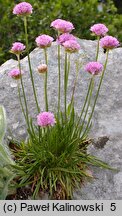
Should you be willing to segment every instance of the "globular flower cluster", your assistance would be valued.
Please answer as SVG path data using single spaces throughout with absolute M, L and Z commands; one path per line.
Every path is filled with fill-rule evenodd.
M 61 33 L 66 33 L 71 32 L 74 28 L 73 24 L 71 22 L 61 19 L 57 19 L 51 23 L 51 27 L 53 27 L 53 28 Z
M 101 63 L 97 62 L 89 62 L 85 67 L 85 71 L 86 71 L 93 75 L 98 75 L 103 69 L 103 65 Z
M 104 24 L 98 23 L 100 24 L 93 24 L 95 25 L 91 26 L 90 31 L 96 35 L 97 36 L 105 36 L 108 31 L 108 29 Z
M 26 48 L 24 44 L 19 42 L 14 42 L 16 43 L 13 43 L 11 50 L 12 53 L 17 54 L 21 54 L 24 50 Z
M 115 48 L 119 46 L 119 41 L 114 37 L 110 36 L 106 36 L 102 38 L 101 37 L 100 43 L 101 47 L 105 49 L 111 49 Z
M 38 47 L 39 46 L 40 48 L 44 48 L 43 49 L 51 46 L 52 41 L 54 40 L 51 36 L 43 34 L 43 35 L 38 36 L 35 41 L 36 41 Z
M 21 15 L 25 16 L 31 14 L 33 9 L 31 4 L 27 2 L 22 2 L 18 4 L 14 7 L 13 12 L 13 14 L 17 15 Z
M 17 80 L 21 78 L 21 77 L 24 73 L 25 72 L 18 70 L 20 69 L 13 69 L 8 73 L 8 77 L 9 76 L 12 78 Z
M 62 34 L 58 36 L 57 40 L 56 40 L 58 44 L 63 46 L 65 49 L 65 51 L 72 53 L 76 52 L 80 49 L 80 45 L 77 43 L 76 38 L 76 37 L 69 33 L 74 29 L 74 28 L 73 24 L 70 22 L 65 20 L 59 19 L 57 19 L 51 23 L 51 27 L 52 27 L 59 32 L 62 33 Z
M 49 112 L 44 112 L 40 113 L 37 117 L 37 124 L 42 127 L 50 126 L 54 126 L 54 125 L 56 122 L 55 118 L 53 113 Z
M 69 33 L 66 33 L 62 34 L 58 37 L 56 41 L 57 41 L 58 44 L 63 45 L 63 43 L 69 40 L 73 40 L 76 41 L 76 37 L 73 35 Z
M 78 52 L 80 48 L 80 45 L 76 42 L 78 41 L 72 40 L 67 40 L 69 41 L 65 41 L 63 44 L 63 48 L 64 47 L 66 51 L 71 53 Z

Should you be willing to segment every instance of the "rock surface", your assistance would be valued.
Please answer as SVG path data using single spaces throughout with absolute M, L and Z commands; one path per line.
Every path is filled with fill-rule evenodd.
M 122 75 L 121 71 L 122 65 L 122 48 L 118 48 L 110 52 L 108 64 L 100 94 L 96 107 L 93 120 L 93 127 L 90 136 L 96 140 L 89 149 L 89 152 L 97 156 L 119 170 L 117 171 L 108 171 L 97 168 L 92 168 L 92 172 L 96 179 L 94 181 L 83 186 L 82 189 L 74 193 L 74 199 L 122 199 L 122 92 Z M 5 63 L 0 68 L 0 103 L 6 108 L 8 120 L 8 132 L 11 131 L 18 139 L 25 138 L 26 136 L 25 124 L 19 103 L 17 91 L 17 82 L 8 77 L 7 74 L 10 69 L 17 67 L 17 61 L 11 59 Z M 58 75 L 57 70 L 57 47 L 55 42 L 52 47 L 48 49 L 49 68 L 48 77 L 48 92 L 50 108 L 50 111 L 53 111 L 57 104 L 57 79 Z M 82 49 L 80 51 L 76 56 L 72 53 L 71 60 L 71 71 L 69 79 L 69 87 L 68 92 L 70 97 L 75 75 L 75 66 L 74 62 L 79 58 L 81 63 L 84 65 L 86 62 L 95 60 L 96 41 L 79 40 Z M 44 110 L 43 87 L 43 74 L 41 77 L 37 72 L 37 67 L 40 63 L 44 63 L 44 55 L 42 50 L 36 48 L 30 55 L 32 62 L 33 73 L 41 110 Z M 34 101 L 28 68 L 27 57 L 21 60 L 22 68 L 25 72 L 23 78 L 31 114 L 35 119 L 37 113 Z M 83 67 L 80 70 L 76 94 L 76 109 L 79 113 L 84 98 L 90 77 L 90 75 L 84 72 Z M 99 58 L 100 62 L 104 63 L 105 59 L 105 55 L 101 48 Z M 64 63 L 64 58 L 62 55 L 62 67 Z M 96 79 L 96 85 L 99 78 L 98 76 Z M 63 83 L 62 85 L 62 95 L 63 93 Z

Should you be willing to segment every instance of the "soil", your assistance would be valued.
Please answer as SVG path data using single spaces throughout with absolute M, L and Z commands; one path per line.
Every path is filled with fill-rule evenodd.
M 19 188 L 17 189 L 15 194 L 8 195 L 6 198 L 6 200 L 26 200 L 30 199 L 30 198 L 32 195 L 32 193 L 30 188 L 22 187 L 24 188 Z

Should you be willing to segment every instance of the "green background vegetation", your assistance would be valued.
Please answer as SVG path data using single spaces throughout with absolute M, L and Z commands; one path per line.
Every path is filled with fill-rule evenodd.
M 39 0 L 26 0 L 32 4 L 34 9 L 32 15 L 29 19 L 29 39 L 30 49 L 33 50 L 35 46 L 35 38 L 40 34 L 45 33 L 54 36 L 54 30 L 50 29 L 50 24 L 54 19 L 61 18 L 71 21 L 74 25 L 76 29 L 72 32 L 78 37 L 81 38 L 90 39 L 94 39 L 90 34 L 89 27 L 95 23 L 99 23 L 99 22 L 103 23 L 107 25 L 109 29 L 109 34 L 117 37 L 122 42 L 122 15 L 117 13 L 117 9 L 114 4 L 112 0 L 106 0 L 106 3 L 101 4 L 104 10 L 100 11 L 98 9 L 98 0 Z M 1 0 L 0 3 L 0 64 L 4 63 L 8 59 L 14 56 L 10 54 L 9 51 L 13 42 L 18 41 L 24 42 L 23 25 L 21 18 L 16 16 L 12 14 L 12 12 L 14 5 L 22 1 L 6 0 Z

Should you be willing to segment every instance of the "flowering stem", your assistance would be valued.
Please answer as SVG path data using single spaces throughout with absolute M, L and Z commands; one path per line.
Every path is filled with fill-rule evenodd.
M 36 92 L 34 82 L 33 75 L 32 71 L 30 58 L 29 53 L 28 37 L 27 28 L 27 19 L 25 15 L 24 18 L 24 24 L 25 32 L 26 46 L 28 59 L 30 74 L 32 84 L 33 90 L 34 95 L 37 108 L 37 111 L 40 112 L 40 109 L 38 103 Z
M 19 99 L 22 110 L 23 114 L 25 118 L 26 121 L 26 116 L 22 102 L 20 93 L 20 89 L 19 82 L 18 83 L 18 91 Z
M 69 52 L 68 59 L 67 72 L 66 84 L 66 88 L 67 90 L 68 80 L 70 69 L 70 54 Z
M 45 94 L 45 106 L 47 112 L 48 110 L 48 102 L 47 89 L 47 74 L 48 70 L 45 74 L 45 80 L 44 84 Z M 47 51 L 46 48 L 44 49 L 45 61 L 46 65 L 48 65 Z
M 64 107 L 65 119 L 66 121 L 67 115 L 67 52 L 65 52 L 65 62 L 64 75 Z
M 98 60 L 99 50 L 99 48 L 100 36 L 98 36 L 97 48 L 96 55 L 96 62 Z
M 77 83 L 79 71 L 78 62 L 76 62 L 76 75 L 73 88 L 71 100 L 71 106 L 74 105 L 74 96 Z
M 20 75 L 20 77 L 22 89 L 25 106 L 26 112 L 26 118 L 25 119 L 27 123 L 27 124 L 29 128 L 29 123 L 28 110 L 26 97 L 24 88 L 22 76 L 21 69 L 20 59 L 20 55 L 17 55 L 18 63 L 19 68 L 20 72 L 21 77 Z M 21 100 L 21 102 L 22 102 L 22 101 Z
M 80 130 L 80 133 L 81 133 L 85 123 L 85 121 L 89 108 L 91 102 L 92 94 L 94 86 L 94 76 L 92 76 L 90 83 L 91 83 L 91 87 L 90 88 L 88 101 L 86 109 L 83 120 Z M 79 135 L 80 135 L 81 134 L 79 134 Z
M 90 81 L 87 93 L 84 103 L 81 113 L 79 117 L 78 122 L 76 126 L 76 130 L 78 128 L 79 124 L 85 109 L 89 96 L 91 89 L 90 91 L 92 84 L 92 79 L 91 77 Z
M 108 60 L 108 58 L 109 50 L 107 50 L 106 56 L 106 60 L 104 66 L 104 67 L 100 80 L 97 92 L 95 98 L 92 110 L 90 115 L 88 121 L 86 128 L 82 136 L 82 139 L 84 137 L 88 128 L 92 118 L 96 104 L 98 97 L 101 86 L 103 79 L 107 64 Z
M 60 75 L 61 69 L 61 67 L 60 62 L 61 64 L 60 60 L 61 62 L 60 55 L 60 45 L 58 45 L 58 116 L 60 112 L 60 95 L 61 81 Z

